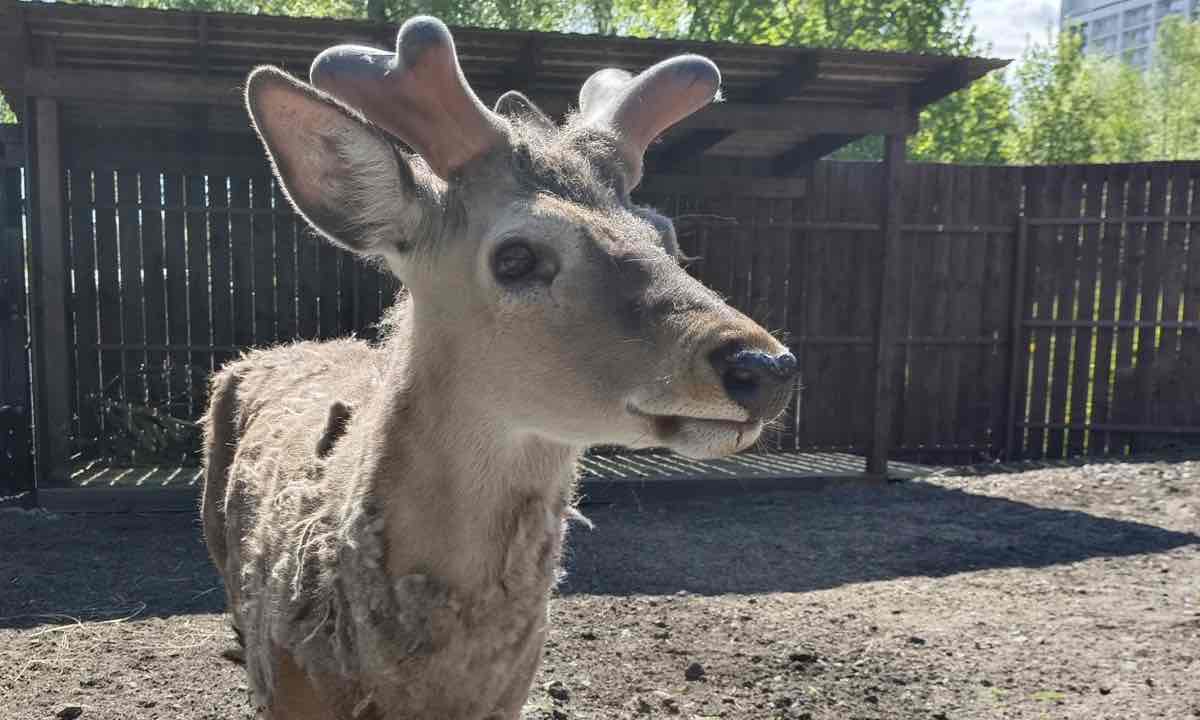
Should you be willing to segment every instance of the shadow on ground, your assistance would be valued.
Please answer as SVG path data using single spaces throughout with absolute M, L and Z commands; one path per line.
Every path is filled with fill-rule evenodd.
M 1077 511 L 1044 508 L 1000 498 L 975 495 L 921 481 L 884 486 L 842 482 L 807 490 L 761 492 L 648 502 L 630 497 L 609 505 L 587 507 L 596 529 L 572 527 L 563 594 L 623 595 L 673 593 L 683 589 L 696 594 L 800 592 L 903 577 L 936 576 L 993 568 L 1045 566 L 1097 558 L 1160 552 L 1200 542 L 1200 536 L 1129 521 L 1109 519 Z M 190 514 L 49 516 L 35 512 L 0 510 L 0 627 L 29 627 L 42 624 L 123 617 L 136 612 L 139 617 L 221 612 L 224 592 L 205 552 L 197 517 Z

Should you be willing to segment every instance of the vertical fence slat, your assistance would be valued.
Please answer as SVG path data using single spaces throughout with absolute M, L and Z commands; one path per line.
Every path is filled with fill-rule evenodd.
M 338 256 L 341 251 L 328 242 L 316 238 L 319 269 L 319 306 L 318 310 L 319 326 L 319 337 L 326 340 L 335 337 L 339 334 L 338 284 L 339 280 Z
M 1055 226 L 1031 225 L 1029 232 L 1029 256 L 1030 260 L 1029 281 L 1031 317 L 1038 320 L 1052 320 L 1057 276 L 1055 272 L 1056 245 Z M 1027 401 L 1027 421 L 1040 424 L 1046 422 L 1050 388 L 1051 349 L 1054 336 L 1053 328 L 1035 328 L 1029 334 L 1033 342 Z M 1059 192 L 1063 178 L 1062 167 L 1036 168 L 1030 199 L 1031 214 L 1035 218 L 1059 217 L 1061 206 Z M 1026 434 L 1024 452 L 1027 457 L 1040 458 L 1045 454 L 1046 430 L 1040 427 L 1031 427 Z
M 99 341 L 98 326 L 95 231 L 93 211 L 93 195 L 92 172 L 77 168 L 70 171 L 70 184 L 72 259 L 74 286 L 71 305 L 75 332 L 75 410 L 78 438 L 81 445 L 95 442 L 99 432 L 98 415 L 94 410 L 100 385 L 100 359 L 97 345 Z
M 1098 302 L 1097 293 L 1097 278 L 1100 253 L 1099 242 L 1101 227 L 1094 224 L 1082 227 L 1079 233 L 1079 251 L 1077 256 L 1078 276 L 1077 309 L 1074 316 L 1077 320 L 1094 323 L 1097 319 Z M 1095 346 L 1096 328 L 1087 328 L 1079 328 L 1076 333 L 1074 360 L 1070 369 L 1070 400 L 1069 417 L 1072 424 L 1088 422 L 1090 389 L 1094 379 L 1093 353 Z M 1083 200 L 1082 217 L 1091 217 L 1100 215 L 1104 180 L 1103 169 L 1095 166 L 1085 169 L 1086 192 Z M 1068 456 L 1083 454 L 1087 434 L 1080 430 L 1072 430 L 1067 433 L 1065 452 Z
M 188 342 L 189 328 L 188 321 L 187 250 L 184 214 L 180 209 L 184 204 L 184 176 L 173 173 L 164 174 L 164 201 L 168 209 L 164 211 L 164 245 L 167 272 L 166 276 L 167 318 L 169 333 L 169 343 L 174 347 L 169 354 L 170 361 L 169 386 L 172 413 L 182 417 L 191 417 L 189 357 L 186 347 Z
M 232 176 L 230 180 L 230 245 L 232 276 L 232 316 L 234 344 L 240 348 L 250 348 L 254 343 L 253 266 L 253 254 L 250 217 L 246 212 L 250 207 L 250 180 L 243 176 Z
M 211 282 L 210 294 L 212 343 L 216 348 L 229 347 L 235 344 L 233 321 L 232 276 L 233 266 L 229 208 L 229 178 L 224 175 L 209 175 L 207 188 L 209 213 L 208 222 L 208 233 Z M 228 350 L 215 349 L 212 355 L 212 367 L 217 370 L 236 355 Z
M 122 344 L 121 328 L 122 322 L 120 301 L 119 268 L 118 260 L 119 252 L 116 222 L 114 174 L 111 170 L 95 173 L 94 178 L 98 288 L 99 341 L 109 347 L 100 353 L 101 365 L 101 399 L 88 410 L 103 414 L 103 399 L 119 400 L 125 398 L 122 383 L 124 378 L 123 355 L 116 347 Z M 117 431 L 107 422 L 103 422 L 102 426 L 106 432 Z
M 297 276 L 298 280 L 297 307 L 299 336 L 306 339 L 312 339 L 319 336 L 318 312 L 319 308 L 320 280 L 318 273 L 318 264 L 319 250 L 323 242 L 309 227 L 298 227 L 297 236 Z M 297 219 L 298 226 L 302 223 Z
M 984 301 L 981 309 L 984 331 L 998 340 L 986 350 L 986 369 L 981 380 L 988 389 L 986 404 L 980 406 L 979 415 L 986 417 L 988 445 L 992 457 L 998 457 L 1006 448 L 1002 445 L 1010 433 L 1006 392 L 1010 371 L 1008 363 L 1012 353 L 1012 343 L 1017 342 L 1012 333 L 1010 313 L 1013 306 L 1013 282 L 1018 260 L 1018 226 L 1024 187 L 1018 168 L 1006 168 L 993 172 L 989 169 L 980 175 L 988 179 L 989 186 L 978 195 L 983 207 L 981 222 L 1011 229 L 1005 232 L 987 234 L 986 277 L 982 291 Z
M 1123 225 L 1107 222 L 1101 226 L 1098 305 L 1097 319 L 1103 321 L 1117 320 L 1117 305 L 1122 261 Z M 1112 328 L 1099 328 L 1096 333 L 1095 378 L 1092 389 L 1092 424 L 1109 422 L 1112 407 L 1111 394 L 1116 345 L 1116 330 Z M 1106 182 L 1104 208 L 1104 216 L 1107 220 L 1123 216 L 1129 176 L 1123 167 L 1109 173 Z M 1091 431 L 1087 440 L 1090 454 L 1098 455 L 1106 453 L 1111 438 L 1107 432 Z
M 191 348 L 188 371 L 192 412 L 193 416 L 198 416 L 203 412 L 207 395 L 207 379 L 212 369 L 212 355 L 208 348 L 212 345 L 211 330 L 209 282 L 210 284 L 207 214 L 204 209 L 207 205 L 206 177 L 202 175 L 187 175 L 185 183 L 185 200 L 188 207 L 193 209 L 186 213 L 188 292 L 188 306 L 189 344 Z
M 1135 383 L 1141 402 L 1136 414 L 1138 424 L 1157 424 L 1158 407 L 1170 405 L 1170 399 L 1158 397 L 1155 377 L 1158 370 L 1158 351 L 1161 295 L 1164 266 L 1165 225 L 1161 221 L 1146 224 L 1144 258 L 1139 291 L 1139 307 L 1138 320 L 1146 325 L 1138 329 Z M 1148 215 L 1158 217 L 1165 215 L 1169 190 L 1169 175 L 1167 165 L 1159 163 L 1154 165 L 1151 171 L 1148 201 Z M 1148 438 L 1152 447 L 1159 438 Z M 1134 437 L 1130 441 L 1137 445 L 1140 438 Z
M 166 323 L 167 312 L 164 273 L 165 264 L 162 213 L 162 195 L 161 174 L 156 170 L 143 170 L 140 174 L 141 227 L 145 341 L 150 346 L 165 346 L 169 341 Z M 169 404 L 169 383 L 165 374 L 167 366 L 166 353 L 157 349 L 149 349 L 146 354 L 147 379 L 147 404 L 154 408 L 166 408 Z
M 251 180 L 251 206 L 254 211 L 251 216 L 252 254 L 254 344 L 263 346 L 272 344 L 276 338 L 275 320 L 274 253 L 273 222 L 271 215 L 271 178 L 265 175 L 256 175 Z
M 1186 235 L 1187 257 L 1187 266 L 1182 303 L 1184 320 L 1200 323 L 1200 222 L 1188 223 Z M 1186 363 L 1180 369 L 1186 381 L 1185 387 L 1188 397 L 1200 400 L 1200 328 L 1182 332 L 1180 340 L 1180 358 L 1186 358 Z M 1188 203 L 1188 216 L 1200 215 L 1200 165 L 1192 164 L 1190 168 L 1190 199 Z M 1186 404 L 1188 426 L 1200 425 L 1200 401 Z
M 32 434 L 31 379 L 28 356 L 26 265 L 25 240 L 22 225 L 24 206 L 21 196 L 21 168 L 0 166 L 0 333 L 6 340 L 0 347 L 0 495 L 10 495 L 34 489 L 34 469 Z
M 1194 334 L 1199 331 L 1165 330 L 1159 350 L 1159 361 L 1156 373 L 1160 383 L 1156 390 L 1167 406 L 1156 422 L 1178 426 L 1188 425 L 1189 406 L 1200 403 L 1200 393 L 1191 392 L 1189 379 L 1200 371 L 1200 356 L 1190 356 L 1180 352 L 1183 334 Z M 1166 226 L 1163 256 L 1162 289 L 1162 319 L 1169 322 L 1182 320 L 1182 298 L 1187 268 L 1186 223 L 1172 222 Z M 1188 197 L 1190 186 L 1189 167 L 1181 164 L 1170 168 L 1170 192 L 1166 211 L 1172 216 L 1186 216 L 1189 211 Z
M 1137 328 L 1125 327 L 1117 330 L 1115 372 L 1113 376 L 1112 406 L 1110 410 L 1109 422 L 1116 424 L 1137 423 L 1137 417 L 1141 404 L 1137 394 L 1136 370 Z M 1146 248 L 1146 223 L 1139 221 L 1124 224 L 1122 256 L 1120 265 L 1119 320 L 1128 323 L 1135 322 L 1139 316 L 1139 295 Z M 1132 173 L 1127 190 L 1125 211 L 1127 217 L 1145 217 L 1147 210 L 1146 195 L 1150 181 L 1149 167 L 1137 166 Z M 1110 451 L 1127 452 L 1129 445 L 1129 433 L 1119 433 L 1115 449 L 1110 438 Z
M 125 397 L 128 402 L 141 404 L 145 402 L 146 355 L 144 350 L 145 338 L 141 235 L 139 204 L 139 183 L 137 171 L 122 170 L 117 173 L 117 190 L 120 255 L 120 289 L 122 313 L 122 343 L 126 346 L 123 353 Z
M 1059 321 L 1073 321 L 1076 317 L 1078 261 L 1080 226 L 1068 224 L 1056 229 L 1051 240 L 1057 249 L 1054 258 L 1055 294 L 1052 317 Z M 1074 346 L 1075 329 L 1062 327 L 1055 330 L 1051 359 L 1049 395 L 1047 416 L 1051 423 L 1064 424 L 1069 421 L 1068 402 L 1072 375 L 1070 363 Z M 1060 192 L 1061 204 L 1056 214 L 1071 221 L 1081 216 L 1082 188 L 1082 168 L 1073 166 L 1064 169 Z M 1055 428 L 1047 431 L 1047 455 L 1056 458 L 1063 456 L 1067 431 Z
M 275 260 L 277 288 L 276 297 L 276 311 L 277 335 L 281 340 L 289 341 L 297 337 L 295 256 L 296 250 L 296 231 L 297 217 L 290 212 L 291 207 L 283 193 L 282 188 L 277 181 L 272 183 L 272 204 L 275 211 L 274 217 Z

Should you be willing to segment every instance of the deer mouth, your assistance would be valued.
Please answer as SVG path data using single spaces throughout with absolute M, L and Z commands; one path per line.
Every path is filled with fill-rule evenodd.
M 700 449 L 702 454 L 723 455 L 741 451 L 756 441 L 763 428 L 761 420 L 740 420 L 728 418 L 697 415 L 649 413 L 630 404 L 627 411 L 649 424 L 649 434 L 656 442 L 689 455 Z M 698 449 L 697 445 L 708 446 Z

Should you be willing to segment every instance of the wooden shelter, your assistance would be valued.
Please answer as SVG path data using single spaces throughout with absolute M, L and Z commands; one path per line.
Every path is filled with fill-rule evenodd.
M 24 127 L 20 138 L 7 137 L 6 155 L 24 154 L 34 274 L 31 290 L 36 424 L 43 429 L 38 455 L 45 487 L 66 484 L 68 433 L 56 429 L 78 429 L 80 401 L 105 384 L 105 372 L 81 385 L 79 368 L 126 363 L 124 353 L 139 353 L 137 362 L 186 362 L 204 352 L 209 366 L 248 344 L 308 334 L 300 326 L 274 324 L 273 336 L 246 335 L 223 321 L 245 309 L 246 317 L 265 310 L 237 296 L 240 281 L 265 289 L 303 278 L 261 276 L 238 257 L 217 261 L 242 221 L 250 235 L 264 227 L 276 238 L 293 219 L 270 186 L 261 150 L 249 131 L 240 92 L 245 75 L 256 64 L 273 63 L 303 76 L 314 54 L 334 43 L 393 44 L 397 27 L 366 22 L 133 9 L 0 0 L 0 85 Z M 894 316 L 898 283 L 905 140 L 917 127 L 919 110 L 1006 64 L 999 60 L 808 48 L 791 48 L 458 28 L 454 31 L 465 73 L 486 102 L 508 89 L 522 89 L 553 115 L 569 112 L 581 83 L 597 68 L 613 66 L 635 71 L 680 52 L 699 52 L 712 58 L 722 70 L 725 102 L 710 106 L 666 133 L 647 156 L 647 175 L 639 192 L 650 201 L 668 199 L 668 212 L 749 220 L 744 227 L 801 228 L 804 224 L 778 208 L 806 195 L 812 163 L 860 137 L 885 136 L 885 159 L 864 191 L 876 218 L 856 228 L 880 240 L 871 250 L 867 317 L 871 371 L 864 374 L 870 429 L 853 447 L 869 455 L 868 472 L 883 476 L 892 439 L 897 375 L 891 371 L 900 324 Z M 137 300 L 140 316 L 119 320 L 106 337 L 104 296 L 125 296 L 131 289 L 155 295 L 168 310 L 157 318 L 149 300 Z M 746 299 L 778 326 L 770 308 L 788 305 L 786 277 L 762 285 L 760 298 L 744 287 Z M 335 279 L 314 279 L 316 294 L 341 281 L 345 298 L 368 283 L 383 297 L 384 281 L 326 267 Z M 378 309 L 371 302 L 331 319 L 330 331 L 361 329 Z M 209 298 L 193 279 L 173 310 L 170 284 L 200 269 L 216 294 Z M 715 276 L 738 260 L 714 246 L 706 280 L 734 296 Z M 100 304 L 100 325 L 82 333 L 73 319 L 87 303 Z M 65 278 L 79 276 L 80 251 L 99 285 L 71 291 Z M 205 238 L 202 251 L 196 242 L 171 250 L 172 222 L 179 226 L 180 237 Z M 138 273 L 116 269 L 135 249 L 144 267 Z M 168 239 L 151 253 L 136 240 L 149 232 Z M 275 312 L 303 301 L 299 291 L 271 301 Z M 773 271 L 766 253 L 753 262 L 766 279 Z M 240 177 L 255 188 L 237 209 Z M 105 287 L 106 266 L 124 279 Z M 73 238 L 85 224 L 92 244 Z M 119 259 L 105 252 L 132 242 Z M 204 306 L 205 319 L 185 308 Z M 306 252 L 297 239 L 287 252 Z M 719 222 L 701 233 L 720 232 Z

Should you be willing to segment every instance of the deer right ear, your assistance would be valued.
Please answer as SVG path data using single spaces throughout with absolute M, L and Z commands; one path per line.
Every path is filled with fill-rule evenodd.
M 246 104 L 256 130 L 290 201 L 311 225 L 333 241 L 353 251 L 365 254 L 382 254 L 409 249 L 426 211 L 435 206 L 424 173 L 420 180 L 384 134 L 366 122 L 358 114 L 326 94 L 274 67 L 259 67 L 249 75 L 246 90 Z

